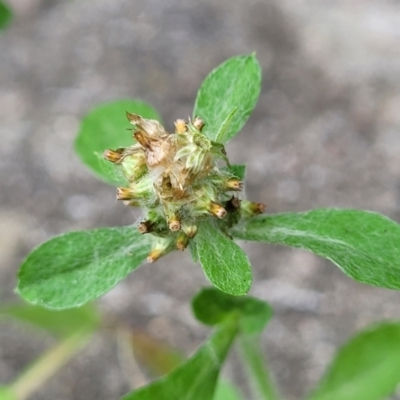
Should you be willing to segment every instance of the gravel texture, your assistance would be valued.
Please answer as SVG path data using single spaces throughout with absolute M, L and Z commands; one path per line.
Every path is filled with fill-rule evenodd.
M 256 51 L 263 70 L 262 94 L 254 113 L 242 132 L 226 147 L 233 163 L 248 163 L 247 197 L 267 204 L 269 213 L 329 206 L 375 210 L 400 221 L 400 19 L 400 2 L 386 0 L 374 1 L 258 0 L 185 1 L 137 0 L 82 0 L 76 1 L 12 0 L 18 18 L 0 37 L 0 292 L 2 302 L 18 300 L 13 291 L 17 267 L 32 247 L 60 233 L 78 229 L 131 224 L 141 215 L 116 203 L 114 189 L 96 180 L 73 153 L 72 144 L 82 116 L 98 103 L 124 98 L 140 98 L 156 106 L 170 130 L 175 119 L 190 116 L 197 89 L 209 71 L 230 56 Z M 254 267 L 255 282 L 251 293 L 271 302 L 276 312 L 262 340 L 275 377 L 286 399 L 299 399 L 317 382 L 337 347 L 358 330 L 377 320 L 400 317 L 399 293 L 354 283 L 331 264 L 301 250 L 244 243 Z M 193 266 L 187 253 L 175 253 L 134 273 L 99 301 L 99 307 L 124 321 L 125 325 L 142 329 L 190 354 L 209 332 L 190 316 L 189 299 L 206 281 L 199 266 Z M 118 399 L 138 377 L 124 375 L 116 338 L 107 332 L 99 333 L 85 350 L 35 394 L 31 400 L 103 400 Z M 0 323 L 0 383 L 11 382 L 23 368 L 54 341 L 45 334 L 5 322 Z M 242 384 L 243 380 L 237 371 L 237 357 L 233 357 L 225 373 Z

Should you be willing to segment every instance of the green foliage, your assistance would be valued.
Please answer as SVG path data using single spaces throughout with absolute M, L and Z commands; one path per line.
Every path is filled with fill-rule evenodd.
M 240 315 L 240 332 L 246 334 L 261 333 L 272 316 L 272 311 L 269 305 L 262 301 L 252 297 L 239 297 L 230 295 L 213 288 L 204 288 L 193 298 L 192 303 L 193 312 L 198 320 L 207 325 L 216 325 L 221 323 L 232 314 L 236 314 Z
M 232 166 L 231 164 L 230 170 L 237 178 L 243 181 L 245 179 L 246 167 L 245 165 L 239 164 L 233 164 Z
M 228 141 L 229 141 L 230 137 L 229 132 L 230 134 L 230 129 L 231 123 L 235 114 L 236 114 L 238 108 L 239 107 L 235 106 L 232 111 L 231 111 L 223 122 L 215 136 L 215 141 L 219 143 L 224 143 Z
M 220 325 L 211 338 L 189 359 L 168 375 L 153 382 L 149 385 L 139 389 L 123 397 L 122 400 L 169 400 L 172 398 L 182 400 L 209 400 L 213 399 L 215 389 L 219 373 L 233 340 L 237 332 L 237 322 L 234 317 Z
M 213 400 L 243 400 L 243 398 L 240 394 L 236 387 L 231 384 L 228 383 L 223 381 L 220 381 L 217 386 Z
M 106 182 L 117 186 L 126 184 L 125 179 L 117 168 L 103 159 L 103 152 L 108 149 L 114 149 L 130 146 L 136 142 L 132 137 L 132 133 L 127 129 L 131 127 L 125 115 L 127 111 L 131 113 L 138 114 L 145 118 L 160 120 L 159 114 L 150 106 L 143 102 L 131 100 L 123 100 L 102 105 L 94 109 L 83 118 L 78 135 L 75 141 L 75 150 L 85 165 L 87 165 L 97 176 Z
M 262 329 L 271 316 L 271 311 L 268 305 L 261 301 L 250 297 L 240 298 L 228 295 L 212 288 L 208 288 L 199 292 L 192 302 L 193 312 L 199 320 L 208 324 L 216 325 L 217 329 L 211 338 L 189 359 L 169 374 L 145 387 L 139 389 L 123 397 L 123 400 L 136 400 L 171 399 L 172 393 L 174 399 L 185 400 L 203 400 L 214 399 L 218 376 L 229 349 L 234 339 L 239 332 L 246 333 Z M 226 395 L 229 389 L 220 389 L 219 396 Z M 210 319 L 207 315 L 207 311 L 212 314 Z M 255 322 L 258 318 L 263 323 Z M 235 396 L 230 399 L 235 400 Z
M 206 221 L 200 225 L 199 230 L 193 241 L 194 253 L 200 262 L 207 277 L 213 284 L 217 288 L 227 293 L 234 295 L 243 295 L 247 293 L 251 286 L 252 276 L 250 263 L 244 251 L 210 221 Z
M 12 17 L 13 19 L 13 14 L 10 8 L 2 1 L 0 1 L 0 30 L 6 28 L 11 21 Z
M 192 302 L 193 310 L 197 319 L 206 324 L 211 325 L 220 323 L 233 314 L 239 315 L 239 337 L 244 359 L 248 364 L 249 373 L 251 377 L 256 377 L 257 396 L 261 394 L 263 398 L 270 400 L 276 399 L 276 392 L 269 377 L 269 374 L 262 359 L 262 354 L 259 343 L 259 337 L 272 315 L 272 310 L 268 304 L 255 298 L 247 296 L 243 297 L 232 296 L 212 288 L 206 288 L 199 292 L 194 298 Z
M 241 239 L 259 241 L 270 243 L 287 245 L 308 250 L 332 261 L 347 275 L 358 281 L 385 288 L 400 289 L 400 225 L 382 215 L 372 212 L 357 210 L 323 209 L 316 209 L 308 212 L 258 216 L 235 228 L 230 232 L 233 236 Z
M 174 240 L 179 238 L 182 249 L 188 243 L 194 261 L 199 261 L 207 277 L 217 289 L 205 289 L 196 295 L 192 304 L 194 313 L 201 322 L 215 327 L 215 333 L 193 356 L 156 381 L 125 396 L 125 400 L 175 399 L 180 400 L 241 400 L 233 387 L 218 383 L 218 377 L 223 363 L 235 338 L 239 338 L 245 362 L 262 398 L 274 400 L 277 396 L 263 362 L 259 344 L 260 335 L 272 314 L 270 307 L 262 301 L 249 297 L 238 297 L 247 293 L 252 283 L 251 265 L 246 255 L 225 231 L 237 220 L 213 220 L 209 215 L 206 207 L 195 238 L 177 229 Z M 33 250 L 21 266 L 17 291 L 30 303 L 58 310 L 81 306 L 106 292 L 143 263 L 151 250 L 158 256 L 168 252 L 177 242 L 166 240 L 155 245 L 152 234 L 141 235 L 134 226 L 69 233 L 56 237 Z M 334 262 L 344 273 L 358 281 L 392 289 L 400 289 L 400 225 L 377 213 L 355 210 L 322 209 L 301 213 L 289 213 L 251 217 L 253 211 L 249 209 L 241 218 L 248 218 L 228 231 L 235 238 L 289 246 L 305 249 Z M 308 400 L 378 400 L 392 393 L 400 382 L 400 323 L 384 323 L 361 333 L 345 345 L 337 354 L 331 366 Z M 206 124 L 185 148 L 187 152 L 197 151 L 196 157 L 206 160 L 216 154 L 229 165 L 222 145 L 234 137 L 244 125 L 255 106 L 260 92 L 261 72 L 255 55 L 230 58 L 207 76 L 197 95 L 193 116 L 199 116 Z M 143 118 L 161 120 L 156 111 L 147 104 L 137 101 L 126 100 L 99 106 L 83 119 L 75 144 L 76 151 L 84 163 L 103 180 L 114 185 L 125 185 L 125 179 L 116 167 L 103 160 L 103 151 L 131 146 L 134 142 L 129 132 L 124 133 L 129 125 L 125 118 L 125 112 L 140 114 Z M 91 307 L 57 313 L 29 305 L 0 308 L 1 314 L 29 322 L 46 329 L 58 336 L 70 335 L 83 328 L 96 329 L 100 320 Z M 174 358 L 171 351 L 151 343 L 151 347 L 171 361 L 162 371 L 175 365 L 181 357 Z M 176 148 L 167 134 L 163 146 L 158 148 L 162 156 L 169 154 L 168 162 L 181 161 L 167 152 Z M 154 152 L 155 138 L 149 134 L 142 138 L 145 148 Z M 234 165 L 229 168 L 239 179 L 244 180 L 245 166 Z M 212 140 L 213 155 L 201 144 L 202 132 Z M 164 229 L 154 230 L 155 235 L 168 238 L 173 228 L 166 224 Z M 10 19 L 0 1 L 0 29 Z M 13 395 L 6 387 L 0 387 L 0 399 L 15 400 Z M 240 207 L 224 199 L 220 202 L 234 210 Z M 222 209 L 217 200 L 208 197 L 207 205 L 215 203 Z M 177 170 L 181 173 L 188 167 L 183 161 Z M 146 229 L 154 229 L 152 224 L 144 225 Z M 155 196 L 155 208 L 161 197 Z M 230 212 L 234 219 L 240 213 Z M 165 184 L 169 191 L 168 182 L 161 182 L 160 187 Z M 201 180 L 210 178 L 205 173 Z M 132 179 L 133 190 L 137 181 Z
M 56 237 L 36 248 L 27 258 L 22 265 L 20 270 L 17 290 L 24 299 L 31 303 L 55 309 L 62 309 L 80 306 L 98 297 L 108 291 L 131 272 L 142 264 L 150 250 L 151 236 L 141 235 L 134 226 L 116 228 L 106 228 L 86 231 L 72 232 Z
M 385 398 L 394 392 L 400 381 L 400 322 L 386 322 L 368 329 L 358 334 L 340 349 L 314 393 L 307 399 L 312 400 L 377 400 Z
M 232 296 L 213 288 L 204 288 L 192 299 L 192 306 L 194 314 L 198 320 L 208 325 L 212 325 L 219 324 L 233 315 L 238 315 L 239 339 L 243 352 L 245 361 L 247 361 L 251 377 L 256 376 L 256 381 L 258 388 L 257 394 L 262 394 L 265 399 L 273 400 L 276 399 L 275 390 L 270 380 L 268 372 L 262 360 L 262 354 L 259 344 L 259 337 L 272 315 L 272 310 L 268 304 L 255 298 L 247 296 L 243 297 Z
M 100 317 L 96 309 L 90 305 L 86 305 L 82 307 L 70 310 L 56 311 L 50 310 L 35 306 L 25 304 L 21 305 L 13 305 L 0 307 L 0 317 L 10 317 L 25 322 L 29 323 L 45 330 L 60 338 L 68 336 L 79 330 L 85 329 L 90 330 L 95 330 L 101 323 Z
M 12 390 L 7 387 L 3 386 L 0 386 L 0 400 L 18 400 Z
M 212 71 L 204 80 L 198 92 L 193 113 L 193 117 L 197 116 L 203 119 L 206 124 L 203 131 L 210 139 L 221 143 L 225 143 L 234 137 L 242 128 L 256 105 L 259 96 L 261 84 L 261 69 L 257 60 L 254 54 L 247 56 L 238 56 L 229 59 Z

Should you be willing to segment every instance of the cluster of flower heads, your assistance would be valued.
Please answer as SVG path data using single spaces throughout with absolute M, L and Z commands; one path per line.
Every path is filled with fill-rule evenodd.
M 142 234 L 150 233 L 160 238 L 148 256 L 148 261 L 152 262 L 174 248 L 183 250 L 197 233 L 199 223 L 206 218 L 213 217 L 224 222 L 227 229 L 242 218 L 264 212 L 264 205 L 239 199 L 236 194 L 242 190 L 242 182 L 235 175 L 231 168 L 223 145 L 212 141 L 202 133 L 204 124 L 200 117 L 188 122 L 179 119 L 175 123 L 175 134 L 167 133 L 164 128 L 158 121 L 143 118 L 139 115 L 127 113 L 127 118 L 134 127 L 133 136 L 138 142 L 130 147 L 104 151 L 104 156 L 106 160 L 119 165 L 127 182 L 127 187 L 117 187 L 117 199 L 131 206 L 140 207 L 145 210 L 145 218 L 137 227 Z

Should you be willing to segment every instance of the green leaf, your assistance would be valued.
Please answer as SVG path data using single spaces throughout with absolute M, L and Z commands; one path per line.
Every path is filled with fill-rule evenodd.
M 192 253 L 198 258 L 207 277 L 213 285 L 224 292 L 234 295 L 243 295 L 247 293 L 251 286 L 252 276 L 250 263 L 244 251 L 210 221 L 206 221 L 200 225 L 198 232 L 193 240 L 193 245 L 195 249 Z
M 150 251 L 151 235 L 141 235 L 134 226 L 117 228 L 106 228 L 68 233 L 54 238 L 34 249 L 21 266 L 18 277 L 19 278 L 17 290 L 26 301 L 54 309 L 66 309 L 80 306 L 100 296 L 108 291 L 131 272 L 141 265 Z
M 0 317 L 10 317 L 21 321 L 26 322 L 48 331 L 58 337 L 66 337 L 81 329 L 95 330 L 100 324 L 101 320 L 97 311 L 93 306 L 89 305 L 70 310 L 57 311 L 45 309 L 37 306 L 24 304 L 22 305 L 13 305 L 0 308 Z
M 226 319 L 230 317 L 233 313 L 239 316 L 241 332 L 246 334 L 261 333 L 265 326 L 272 316 L 272 310 L 268 304 L 251 296 L 241 297 L 233 296 L 220 291 L 214 288 L 204 288 L 193 298 L 192 303 L 193 312 L 196 318 L 203 323 L 209 325 L 216 325 L 221 323 Z
M 397 386 L 400 382 L 400 323 L 387 322 L 370 328 L 358 334 L 340 349 L 314 393 L 307 399 L 314 400 L 376 400 L 385 398 L 395 391 Z
M 233 164 L 229 169 L 234 176 L 243 181 L 245 178 L 246 169 L 246 165 L 240 164 Z
M 16 396 L 12 390 L 5 386 L 0 386 L 0 400 L 18 400 Z
M 192 261 L 195 263 L 199 262 L 199 257 L 197 251 L 197 247 L 194 241 L 192 240 L 191 240 L 188 247 L 192 258 Z
M 215 141 L 219 143 L 224 143 L 228 141 L 229 139 L 229 129 L 233 118 L 238 108 L 236 105 L 231 112 L 228 115 L 218 131 L 216 137 L 215 136 Z
M 247 362 L 248 366 L 249 374 L 258 390 L 256 397 L 271 400 L 277 399 L 276 390 L 269 375 L 269 372 L 262 358 L 262 353 L 259 344 L 259 337 L 272 315 L 272 310 L 268 304 L 255 298 L 247 296 L 243 297 L 232 296 L 224 293 L 213 288 L 207 288 L 202 290 L 193 298 L 192 303 L 193 312 L 197 319 L 206 324 L 211 325 L 219 324 L 233 315 L 237 315 L 239 323 L 239 339 L 243 354 L 243 361 Z
M 360 282 L 392 289 L 400 289 L 400 225 L 384 216 L 373 212 L 357 210 L 325 209 L 318 209 L 302 213 L 289 213 L 257 216 L 233 228 L 230 232 L 233 236 L 241 239 L 259 241 L 270 243 L 287 245 L 308 250 L 332 261 L 347 275 Z
M 189 359 L 168 375 L 161 378 L 153 382 L 149 385 L 130 393 L 123 397 L 122 400 L 199 400 L 209 400 L 213 399 L 219 373 L 234 338 L 237 332 L 237 321 L 233 318 L 224 322 L 207 342 Z
M 97 107 L 88 113 L 83 119 L 81 123 L 80 129 L 75 141 L 75 151 L 81 159 L 95 174 L 106 182 L 119 186 L 126 184 L 125 179 L 117 166 L 103 159 L 102 153 L 108 149 L 115 149 L 132 145 L 136 142 L 132 137 L 132 131 L 128 129 L 132 127 L 126 119 L 126 111 L 141 115 L 143 118 L 160 120 L 158 113 L 149 105 L 143 102 L 131 100 L 123 100 L 102 105 Z
M 13 16 L 13 14 L 11 10 L 4 2 L 0 1 L 0 30 L 6 28 L 10 22 Z
M 122 171 L 119 166 L 112 163 L 104 159 L 103 153 L 95 152 L 93 154 L 93 161 L 97 160 L 93 166 L 94 166 L 93 170 L 98 173 L 99 173 L 98 177 L 106 182 L 115 186 L 128 186 L 128 183 L 126 179 L 123 175 Z
M 193 113 L 193 117 L 197 116 L 203 119 L 205 123 L 203 131 L 210 139 L 221 143 L 225 143 L 234 137 L 242 128 L 256 105 L 259 96 L 261 84 L 261 70 L 257 60 L 254 54 L 246 56 L 238 56 L 229 59 L 212 71 L 205 79 L 198 92 Z
M 214 400 L 243 400 L 243 398 L 238 390 L 234 385 L 224 381 L 220 381 L 218 384 L 216 391 L 215 390 Z

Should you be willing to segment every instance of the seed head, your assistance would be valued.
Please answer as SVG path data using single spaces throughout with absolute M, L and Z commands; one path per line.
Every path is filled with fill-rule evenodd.
M 158 121 L 143 118 L 139 115 L 126 112 L 127 118 L 133 126 L 133 136 L 137 143 L 129 147 L 104 151 L 104 158 L 118 166 L 127 182 L 127 186 L 117 188 L 117 199 L 128 205 L 141 207 L 145 213 L 145 220 L 136 226 L 140 233 L 153 235 L 157 238 L 147 260 L 152 262 L 173 249 L 185 249 L 192 238 L 196 235 L 199 222 L 208 218 L 215 218 L 222 229 L 228 229 L 242 218 L 247 218 L 263 211 L 263 205 L 240 200 L 230 192 L 241 192 L 243 184 L 230 170 L 230 164 L 223 145 L 212 141 L 203 133 L 204 121 L 197 117 L 191 122 L 181 119 L 175 120 L 175 133 L 168 134 Z

